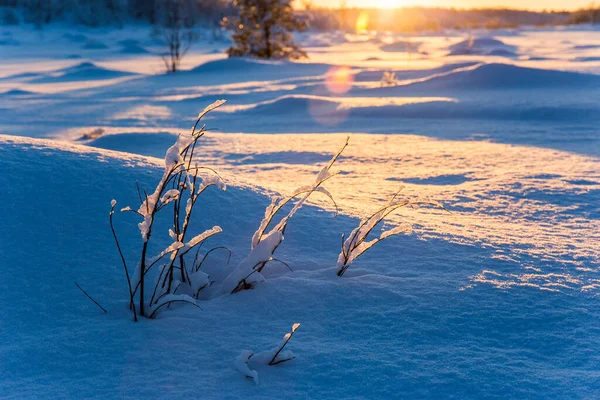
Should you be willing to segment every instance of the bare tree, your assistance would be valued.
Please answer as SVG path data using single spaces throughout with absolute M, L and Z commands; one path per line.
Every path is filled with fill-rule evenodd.
M 178 71 L 180 67 L 181 61 L 191 46 L 193 42 L 197 40 L 197 34 L 193 31 L 194 23 L 190 7 L 190 3 L 183 0 L 159 0 L 158 5 L 159 10 L 158 14 L 160 18 L 158 22 L 158 27 L 159 31 L 167 50 L 162 56 L 166 69 L 167 73 L 174 73 Z

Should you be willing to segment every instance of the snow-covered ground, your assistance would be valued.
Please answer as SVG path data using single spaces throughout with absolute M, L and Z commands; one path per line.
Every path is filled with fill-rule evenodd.
M 600 397 L 600 96 L 600 33 L 586 27 L 500 31 L 409 36 L 386 34 L 304 34 L 300 37 L 311 59 L 296 63 L 224 58 L 226 43 L 201 39 L 184 60 L 185 71 L 172 75 L 162 74 L 161 47 L 146 28 L 91 30 L 55 27 L 37 31 L 23 27 L 0 27 L 0 186 L 3 197 L 0 222 L 0 398 L 416 398 L 487 398 L 592 399 Z M 220 97 L 229 101 L 205 119 L 210 130 L 195 153 L 199 161 L 218 170 L 229 184 L 226 193 L 211 189 L 201 199 L 195 221 L 198 232 L 219 224 L 224 232 L 210 239 L 211 246 L 226 245 L 233 250 L 232 262 L 224 267 L 224 255 L 215 255 L 207 270 L 218 284 L 247 253 L 272 191 L 286 194 L 308 182 L 350 135 L 350 144 L 336 167 L 344 172 L 326 184 L 342 211 L 336 218 L 330 204 L 317 198 L 293 217 L 277 256 L 293 269 L 274 263 L 265 272 L 267 280 L 254 290 L 198 302 L 203 310 L 182 306 L 134 324 L 128 309 L 127 287 L 108 223 L 111 198 L 123 206 L 137 202 L 136 179 L 142 188 L 152 189 L 160 178 L 163 155 L 179 134 L 188 132 L 200 110 Z M 406 210 L 388 222 L 410 221 L 415 233 L 389 239 L 370 250 L 340 278 L 334 273 L 342 232 L 349 234 L 361 218 L 376 210 L 402 184 L 405 196 L 439 199 L 450 211 Z M 260 386 L 240 375 L 233 363 L 245 348 L 258 352 L 272 348 L 296 321 L 302 323 L 289 345 L 298 358 L 274 367 L 259 367 Z M 138 258 L 140 241 L 134 216 L 115 216 L 127 259 Z M 105 315 L 76 288 L 76 281 L 110 311 Z M 156 250 L 165 247 L 168 238 L 157 237 Z

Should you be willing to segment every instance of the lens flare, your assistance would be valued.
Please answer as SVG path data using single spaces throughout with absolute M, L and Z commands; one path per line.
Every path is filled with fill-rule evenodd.
M 325 79 L 325 84 L 328 91 L 333 94 L 338 95 L 344 94 L 348 92 L 352 86 L 354 79 L 353 75 L 349 67 L 341 66 L 343 67 L 332 67 L 327 73 Z

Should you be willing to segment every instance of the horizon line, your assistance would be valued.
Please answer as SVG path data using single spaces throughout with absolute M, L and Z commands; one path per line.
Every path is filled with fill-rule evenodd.
M 570 9 L 568 8 L 525 8 L 501 6 L 466 7 L 460 7 L 438 6 L 426 5 L 422 6 L 416 5 L 409 5 L 393 7 L 381 7 L 373 6 L 369 7 L 352 5 L 344 8 L 349 10 L 371 10 L 375 11 L 386 10 L 419 9 L 440 10 L 472 11 L 491 10 L 516 11 L 522 12 L 545 13 L 570 13 L 594 9 L 600 9 L 600 5 L 597 7 L 579 7 Z M 343 8 L 339 6 L 333 6 L 319 5 L 311 4 L 311 10 L 341 10 Z M 294 7 L 303 11 L 307 9 L 302 5 L 299 7 Z

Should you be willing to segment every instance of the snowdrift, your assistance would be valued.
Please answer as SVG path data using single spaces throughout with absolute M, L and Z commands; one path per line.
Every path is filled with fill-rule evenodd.
M 271 80 L 286 77 L 296 77 L 304 75 L 321 75 L 331 68 L 330 64 L 308 63 L 298 63 L 287 61 L 274 61 L 260 60 L 252 58 L 229 58 L 221 60 L 207 62 L 184 73 L 187 74 L 199 74 L 212 73 L 224 74 L 223 77 L 232 78 L 226 74 L 238 75 L 242 74 L 248 81 L 254 79 L 256 76 L 267 77 Z
M 511 90 L 528 91 L 534 89 L 575 89 L 600 88 L 600 75 L 522 67 L 509 64 L 495 63 L 489 64 L 480 64 L 470 67 L 454 68 L 447 72 L 442 72 L 402 86 L 381 89 L 379 93 L 392 92 L 424 91 L 447 90 L 466 90 L 470 91 L 485 90 Z
M 110 200 L 115 196 L 120 205 L 132 204 L 137 196 L 132 183 L 138 178 L 142 187 L 150 187 L 160 172 L 157 159 L 49 141 L 2 136 L 0 140 L 5 206 L 0 209 L 3 227 L 1 261 L 3 279 L 0 284 L 0 335 L 17 339 L 0 344 L 0 392 L 14 398 L 113 397 L 179 398 L 197 396 L 200 390 L 206 398 L 275 397 L 284 392 L 294 397 L 351 398 L 358 395 L 373 398 L 442 396 L 451 384 L 453 393 L 466 396 L 496 387 L 516 397 L 546 393 L 557 394 L 572 393 L 585 384 L 585 376 L 561 373 L 561 382 L 548 373 L 567 357 L 553 332 L 579 324 L 568 319 L 561 322 L 541 315 L 535 320 L 523 319 L 523 297 L 543 297 L 553 312 L 565 307 L 564 297 L 549 298 L 537 291 L 504 293 L 484 288 L 463 292 L 455 290 L 469 270 L 475 271 L 486 250 L 406 237 L 383 244 L 369 255 L 370 273 L 356 264 L 343 279 L 335 277 L 335 260 L 339 244 L 339 231 L 352 229 L 356 222 L 340 216 L 338 220 L 309 207 L 293 219 L 278 257 L 289 261 L 295 273 L 271 270 L 267 282 L 254 291 L 220 297 L 201 303 L 203 311 L 179 306 L 152 321 L 132 322 L 127 307 L 126 287 L 107 223 Z M 199 224 L 210 227 L 218 220 L 225 232 L 214 240 L 229 244 L 238 259 L 247 251 L 250 237 L 268 200 L 257 192 L 231 182 L 226 193 L 213 192 L 202 200 Z M 298 358 L 282 366 L 260 368 L 261 385 L 257 388 L 238 374 L 232 363 L 245 348 L 270 348 L 294 321 L 303 323 L 290 347 Z M 133 246 L 139 242 L 135 222 L 120 214 L 116 225 L 128 258 L 137 256 Z M 529 333 L 534 336 L 537 350 L 548 354 L 537 370 L 520 367 L 529 362 Z M 78 291 L 73 282 L 81 285 L 110 311 L 105 315 Z M 439 365 L 447 365 L 448 377 L 432 383 L 429 377 L 439 370 Z M 216 278 L 228 270 L 217 261 L 209 267 Z M 387 262 L 390 252 L 404 255 L 398 266 Z M 456 346 L 458 336 L 470 343 L 469 350 Z M 507 357 L 516 362 L 511 366 L 495 367 Z M 508 389 L 502 382 L 509 377 L 516 383 Z M 596 345 L 591 341 L 578 351 L 585 352 Z M 449 253 L 454 258 L 451 267 L 446 263 Z M 489 313 L 487 307 L 503 312 Z
M 122 40 L 117 43 L 121 46 L 120 53 L 122 54 L 148 54 L 152 52 L 143 47 L 139 41 L 132 39 L 125 39 L 127 40 Z
M 437 74 L 446 73 L 457 69 L 471 67 L 480 64 L 479 62 L 465 62 L 463 63 L 449 63 L 436 68 L 419 70 L 407 70 L 403 69 L 395 70 L 390 70 L 395 73 L 397 79 L 400 80 L 420 79 L 432 76 Z M 382 78 L 383 71 L 379 69 L 375 70 L 360 71 L 354 75 L 354 82 L 379 82 Z
M 129 72 L 113 70 L 100 67 L 92 62 L 83 62 L 71 67 L 57 70 L 53 72 L 43 74 L 39 74 L 33 79 L 28 82 L 31 83 L 53 83 L 79 81 L 96 80 L 105 80 L 118 78 L 135 75 L 135 74 Z
M 500 40 L 490 37 L 482 37 L 478 38 L 474 38 L 465 40 L 448 47 L 449 52 L 447 56 L 474 55 L 515 57 L 516 55 L 516 46 L 507 45 Z
M 415 42 L 403 40 L 399 40 L 391 43 L 382 44 L 380 47 L 381 50 L 385 52 L 417 52 L 421 46 L 421 42 Z

